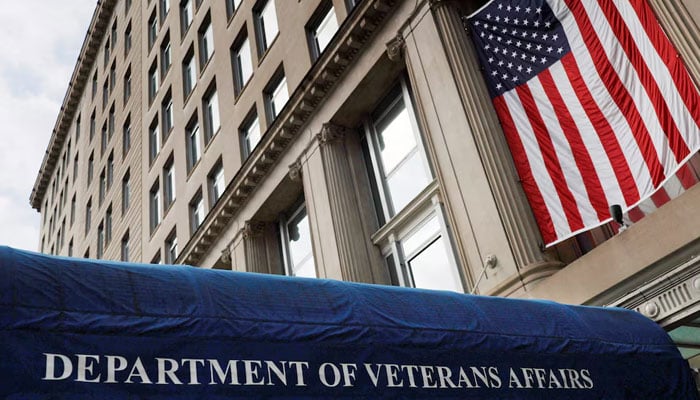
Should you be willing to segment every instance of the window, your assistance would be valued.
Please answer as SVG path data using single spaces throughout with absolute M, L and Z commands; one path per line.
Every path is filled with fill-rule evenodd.
M 311 277 L 313 278 L 317 277 L 314 260 L 311 234 L 305 206 L 303 204 L 294 210 L 289 218 L 284 218 L 280 221 L 280 225 L 283 254 L 286 273 L 291 276 Z
M 161 23 L 164 21 L 169 12 L 170 6 L 170 1 L 168 0 L 160 0 L 160 15 Z
M 129 232 L 127 229 L 127 231 L 122 238 L 121 242 L 120 255 L 120 260 L 124 262 L 128 262 L 129 260 Z
M 168 92 L 165 97 L 161 106 L 162 125 L 163 133 L 163 141 L 164 143 L 170 133 L 173 128 L 173 108 L 172 97 L 170 92 Z
M 150 262 L 150 264 L 162 264 L 160 249 L 154 256 Z
M 89 257 L 90 259 L 90 249 L 88 248 L 85 253 L 84 256 L 84 258 L 88 259 Z
M 70 216 L 69 219 L 71 228 L 73 224 L 75 219 L 76 203 L 76 196 L 75 194 L 72 198 L 70 208 Z
M 155 42 L 157 34 L 158 28 L 158 23 L 156 15 L 154 10 L 154 12 L 149 19 L 148 24 L 148 47 L 149 51 L 153 46 Z
M 113 152 L 111 152 L 108 158 L 106 169 L 106 185 L 108 190 L 110 189 L 113 182 L 114 166 L 114 161 Z
M 92 140 L 95 134 L 96 129 L 96 125 L 95 110 L 93 110 L 93 111 L 90 118 L 89 133 L 89 137 L 90 141 Z
M 226 7 L 227 15 L 228 19 L 230 19 L 238 8 L 239 7 L 242 0 L 226 0 Z
M 258 38 L 259 54 L 263 54 L 270 46 L 278 34 L 278 26 L 275 5 L 275 0 L 266 0 L 253 12 L 255 13 L 256 33 Z
M 113 90 L 116 84 L 116 61 L 111 65 L 109 75 L 109 88 L 110 92 Z
M 419 131 L 412 110 L 408 90 L 403 84 L 394 90 L 381 108 L 375 113 L 372 121 L 370 135 L 377 166 L 376 174 L 379 189 L 382 193 L 384 220 L 392 217 L 402 209 L 433 180 L 431 171 L 423 149 Z
M 234 75 L 234 83 L 235 95 L 239 96 L 245 86 L 252 75 L 253 71 L 253 67 L 249 43 L 248 38 L 244 36 L 238 40 L 232 51 L 232 60 Z
M 312 18 L 307 26 L 307 32 L 312 58 L 314 60 L 318 59 L 335 34 L 338 29 L 338 23 L 332 3 L 328 0 L 323 2 Z
M 200 190 L 195 196 L 192 200 L 189 205 L 190 215 L 190 221 L 191 235 L 196 231 L 203 221 L 204 217 L 204 204 L 202 195 Z
M 156 117 L 149 128 L 149 162 L 152 164 L 156 158 L 160 150 L 160 136 L 157 117 Z
M 117 42 L 118 38 L 117 27 L 117 21 L 115 20 L 111 28 L 111 45 L 114 50 L 116 47 Z
M 174 202 L 176 194 L 175 189 L 175 171 L 173 159 L 172 154 L 170 158 L 163 168 L 163 186 L 164 208 L 167 211 L 172 203 Z
M 198 33 L 198 38 L 200 61 L 200 70 L 203 70 L 206 65 L 211 58 L 213 54 L 214 50 L 213 31 L 209 16 L 208 15 Z
M 150 232 L 153 233 L 157 226 L 160 224 L 162 216 L 161 203 L 160 198 L 159 185 L 157 181 L 150 189 L 149 203 L 150 217 Z
M 277 117 L 289 98 L 287 85 L 283 70 L 280 70 L 273 78 L 268 85 L 264 93 L 266 109 L 268 121 L 268 125 L 272 123 Z
M 131 134 L 130 115 L 128 115 L 124 123 L 122 133 L 122 157 L 125 158 L 129 151 L 131 146 Z
M 73 167 L 73 182 L 75 182 L 77 178 L 79 169 L 79 162 L 78 164 L 79 158 L 79 154 L 77 151 L 76 154 L 74 158 Z
M 76 116 L 75 129 L 75 140 L 76 146 L 78 143 L 78 139 L 80 138 L 81 122 L 81 117 L 79 113 L 77 117 Z
M 109 62 L 110 56 L 110 41 L 108 37 L 107 39 L 104 47 L 104 51 L 103 53 L 104 57 L 103 61 L 104 65 L 105 70 L 106 69 Z
M 183 63 L 183 87 L 184 97 L 186 100 L 196 84 L 197 79 L 196 72 L 196 68 L 194 60 L 194 53 L 191 48 Z
M 204 137 L 205 145 L 207 145 L 220 128 L 220 119 L 218 98 L 216 88 L 214 85 L 206 94 L 203 101 L 203 108 L 204 126 L 205 132 Z
M 115 109 L 114 105 L 112 105 L 109 111 L 108 118 L 108 135 L 109 139 L 111 139 L 113 135 L 115 128 Z
M 73 247 L 74 249 L 73 240 L 72 238 L 69 242 L 68 249 L 68 257 L 72 257 L 73 255 Z
M 149 105 L 153 100 L 157 93 L 159 82 L 158 70 L 157 65 L 155 60 L 153 64 L 149 70 L 148 81 L 148 85 Z
M 254 108 L 246 118 L 243 125 L 240 130 L 242 143 L 243 153 L 244 158 L 247 158 L 253 151 L 261 139 L 261 134 L 257 114 Z
M 108 140 L 107 125 L 103 124 L 101 131 L 100 151 L 100 155 L 103 155 L 107 147 Z
M 86 204 L 85 211 L 85 231 L 86 235 L 89 232 L 91 224 L 92 206 L 91 200 L 90 198 Z
M 131 26 L 131 22 L 129 22 L 125 30 L 124 37 L 124 50 L 125 58 L 127 54 L 128 55 L 131 49 L 132 45 L 132 37 Z
M 197 122 L 196 118 L 193 118 L 186 128 L 186 140 L 187 162 L 187 168 L 188 174 L 198 162 L 201 156 L 199 126 Z
M 106 79 L 103 86 L 102 99 L 102 109 L 103 111 L 106 107 L 109 99 L 109 79 Z
M 88 160 L 87 182 L 88 186 L 91 182 L 93 177 L 94 167 L 94 153 L 91 153 Z
M 170 68 L 171 64 L 171 48 L 169 36 L 169 32 L 165 37 L 161 45 L 160 52 L 161 72 L 161 76 L 164 77 L 166 76 Z
M 464 290 L 449 236 L 449 232 L 437 198 L 437 193 L 417 198 L 434 179 L 422 144 L 420 131 L 414 117 L 409 90 L 403 80 L 382 102 L 366 125 L 367 129 L 366 155 L 370 157 L 367 164 L 372 166 L 373 183 L 380 223 L 385 224 L 402 211 L 409 203 L 413 202 L 411 216 L 405 215 L 394 222 L 378 243 L 390 271 L 392 283 L 398 285 L 463 292 Z
M 110 243 L 112 236 L 112 208 L 111 204 L 110 204 L 106 211 L 105 218 L 105 246 L 106 246 Z
M 222 195 L 225 188 L 225 182 L 223 166 L 220 159 L 215 165 L 210 173 L 209 172 L 208 178 L 209 200 L 212 207 Z
M 185 0 L 180 3 L 180 8 L 181 28 L 182 36 L 184 36 L 187 31 L 192 23 L 193 15 L 194 14 L 193 9 L 192 0 Z
M 97 236 L 97 244 L 96 257 L 99 259 L 103 257 L 104 249 L 104 228 L 103 223 L 100 223 L 98 227 Z
M 97 204 L 101 205 L 104 199 L 106 191 L 106 174 L 104 168 L 100 175 L 99 184 L 99 203 Z
M 123 216 L 129 208 L 130 202 L 130 174 L 128 170 L 122 180 L 121 191 L 122 208 L 121 209 Z
M 98 79 L 97 71 L 95 71 L 94 75 L 93 73 L 91 92 L 91 98 L 94 100 L 97 91 Z
M 129 65 L 125 73 L 123 87 L 123 99 L 124 105 L 126 105 L 131 96 L 131 69 Z
M 176 259 L 177 259 L 178 253 L 177 241 L 176 230 L 173 230 L 167 238 L 165 242 L 165 264 L 174 264 Z

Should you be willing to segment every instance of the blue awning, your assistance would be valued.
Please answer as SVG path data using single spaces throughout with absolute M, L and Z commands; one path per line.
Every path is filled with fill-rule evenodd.
M 0 398 L 25 399 L 65 398 L 70 399 L 143 399 L 321 398 L 600 399 L 698 399 L 688 366 L 667 334 L 649 319 L 629 310 L 560 305 L 552 302 L 483 297 L 444 292 L 203 269 L 185 266 L 161 266 L 53 257 L 0 246 Z

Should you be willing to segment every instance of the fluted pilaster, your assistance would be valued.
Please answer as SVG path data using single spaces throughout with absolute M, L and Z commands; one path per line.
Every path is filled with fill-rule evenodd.
M 654 10 L 661 24 L 671 40 L 681 55 L 684 62 L 695 80 L 696 84 L 700 84 L 700 28 L 698 25 L 698 21 L 694 20 L 690 13 L 682 1 L 654 0 L 650 0 L 650 4 Z
M 333 225 L 342 276 L 343 280 L 359 282 L 373 282 L 370 258 L 366 244 L 365 236 L 359 214 L 359 204 L 355 195 L 354 184 L 344 142 L 348 130 L 343 127 L 327 123 L 323 126 L 318 138 L 330 205 L 330 212 Z
M 266 223 L 250 220 L 245 222 L 242 232 L 245 253 L 246 269 L 248 272 L 271 273 L 271 269 L 269 263 L 267 255 L 267 247 L 265 235 Z

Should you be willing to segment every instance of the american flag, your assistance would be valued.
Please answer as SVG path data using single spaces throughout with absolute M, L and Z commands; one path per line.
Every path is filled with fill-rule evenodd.
M 669 180 L 678 180 L 675 174 L 700 147 L 700 96 L 677 53 L 663 32 L 646 0 L 492 0 L 467 19 L 491 97 L 500 120 L 524 188 L 546 244 L 551 245 L 610 221 L 609 206 L 618 204 L 633 217 L 639 206 Z

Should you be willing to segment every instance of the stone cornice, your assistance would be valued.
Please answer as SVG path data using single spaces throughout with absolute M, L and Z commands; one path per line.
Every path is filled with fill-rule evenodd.
M 114 9 L 117 0 L 104 0 L 98 2 L 76 63 L 56 122 L 30 197 L 30 203 L 33 208 L 40 212 L 41 202 L 44 197 L 52 174 L 58 162 L 61 150 L 66 139 L 69 135 L 69 131 L 91 70 L 93 66 L 103 38 L 107 30 L 108 23 Z
M 273 168 L 320 104 L 367 43 L 369 39 L 390 14 L 391 10 L 398 4 L 398 0 L 361 1 L 343 23 L 336 36 L 305 76 L 274 123 L 270 126 L 259 144 L 243 165 L 198 229 L 192 236 L 177 259 L 177 263 L 198 264 L 225 228 L 244 205 L 268 172 Z

